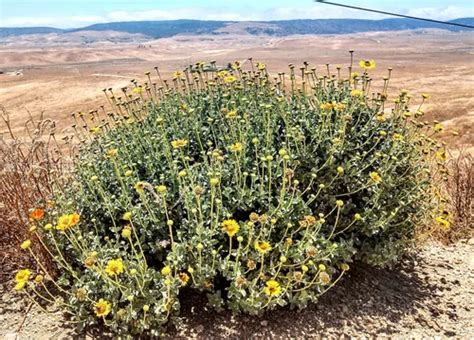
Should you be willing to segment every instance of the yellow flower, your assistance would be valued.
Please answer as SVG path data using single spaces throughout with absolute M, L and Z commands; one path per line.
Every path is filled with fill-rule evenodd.
M 222 223 L 222 230 L 227 233 L 229 237 L 232 237 L 239 231 L 240 227 L 238 223 L 233 219 L 227 219 L 229 220 L 224 220 Z
M 442 125 L 440 125 L 442 124 L 438 122 L 434 124 L 434 130 L 437 132 L 442 132 L 444 129 Z
M 239 152 L 243 150 L 243 146 L 242 143 L 236 142 L 238 143 L 235 143 L 229 146 L 229 147 L 232 152 Z
M 164 276 L 168 276 L 171 272 L 171 268 L 168 266 L 166 266 L 161 269 L 161 274 Z
M 131 228 L 128 226 L 124 227 L 121 233 L 122 237 L 127 238 L 125 239 L 129 239 L 131 236 Z
M 362 219 L 362 217 L 359 213 L 355 213 L 357 214 L 354 214 L 354 220 L 356 220 L 357 221 Z
M 111 276 L 115 276 L 120 274 L 123 273 L 124 269 L 122 259 L 118 258 L 120 259 L 109 260 L 105 269 L 106 273 Z
M 337 166 L 337 170 L 336 168 L 338 174 L 343 174 L 344 172 L 344 168 L 340 166 L 338 168 Z
M 369 175 L 372 180 L 377 184 L 378 184 L 382 182 L 382 178 L 381 177 L 377 172 L 373 171 L 372 173 L 371 171 Z
M 130 212 L 125 212 L 122 217 L 122 219 L 126 221 L 130 221 L 132 216 L 132 213 Z
M 95 127 L 91 129 L 90 128 L 90 132 L 93 134 L 96 134 L 100 132 L 100 127 Z
M 109 302 L 101 298 L 95 305 L 94 307 L 96 316 L 101 317 L 105 317 L 110 313 L 111 307 Z
M 160 185 L 155 188 L 159 193 L 165 193 L 167 189 L 165 185 Z
M 184 286 L 186 286 L 190 278 L 189 277 L 186 273 L 180 273 L 179 272 L 178 277 L 181 282 L 181 285 Z
M 426 93 L 422 93 L 422 98 L 424 99 L 428 99 L 432 96 L 431 95 Z
M 179 71 L 175 71 L 172 76 L 173 76 L 173 79 L 176 79 L 181 78 L 182 74 L 183 73 Z
M 276 296 L 280 295 L 282 290 L 279 283 L 277 281 L 273 280 L 270 280 L 266 282 L 266 286 L 264 290 L 265 294 L 269 296 Z
M 366 70 L 370 70 L 375 68 L 376 66 L 376 62 L 373 60 L 360 60 L 359 62 L 359 66 L 364 69 Z
M 350 93 L 351 96 L 354 97 L 363 97 L 364 95 L 364 91 L 356 89 L 353 89 Z
M 266 66 L 264 63 L 262 63 L 258 62 L 256 65 L 259 70 L 261 71 L 265 70 Z
M 135 87 L 132 91 L 133 93 L 138 94 L 143 93 L 144 91 L 143 87 L 141 86 L 137 86 L 139 87 Z
M 393 138 L 394 140 L 398 141 L 402 141 L 404 139 L 403 135 L 396 133 L 394 133 Z
M 236 110 L 232 110 L 230 111 L 226 114 L 226 118 L 231 119 L 236 117 L 237 116 L 237 112 Z
M 360 76 L 358 72 L 352 72 L 351 74 L 351 78 L 354 79 L 359 77 Z
M 229 84 L 234 82 L 238 79 L 234 76 L 230 75 L 228 77 L 227 75 L 224 79 L 224 83 L 225 83 Z
M 257 251 L 263 254 L 271 250 L 272 248 L 270 244 L 268 242 L 264 241 L 255 241 L 254 246 Z
M 30 248 L 31 244 L 31 242 L 28 238 L 28 240 L 26 240 L 20 245 L 21 249 L 25 249 L 25 250 L 29 248 Z
M 326 103 L 324 103 L 320 104 L 320 109 L 323 110 L 330 110 L 335 106 L 332 103 L 328 102 Z
M 342 207 L 344 205 L 344 201 L 340 200 L 336 200 L 336 204 L 338 207 Z
M 312 226 L 313 225 L 317 223 L 315 222 L 317 222 L 315 217 L 311 215 L 306 215 L 305 217 L 304 215 L 304 220 L 308 226 Z
M 80 215 L 76 213 L 72 213 L 74 214 L 65 214 L 61 216 L 58 220 L 58 222 L 56 228 L 58 230 L 65 231 L 71 228 L 77 224 L 78 223 L 80 219 Z
M 144 191 L 145 183 L 140 181 L 141 182 L 137 182 L 134 186 L 134 189 L 139 193 L 143 193 Z
M 27 281 L 19 281 L 21 282 L 17 282 L 14 288 L 14 289 L 18 291 L 22 289 L 23 289 L 26 284 Z
M 111 158 L 112 158 L 116 156 L 117 156 L 118 152 L 118 149 L 116 148 L 112 149 L 109 149 L 107 152 L 107 156 Z
M 333 105 L 334 109 L 337 111 L 343 111 L 345 108 L 346 107 L 345 104 L 341 103 L 336 103 L 334 104 Z
M 21 269 L 23 270 L 19 270 L 15 276 L 15 280 L 17 283 L 24 282 L 28 281 L 30 277 L 31 273 L 32 272 L 28 269 Z
M 171 142 L 172 147 L 175 149 L 179 149 L 185 147 L 188 143 L 188 141 L 184 139 L 179 139 Z
M 224 78 L 229 75 L 229 72 L 225 70 L 222 70 L 218 72 L 217 75 L 218 77 L 223 78 Z
M 447 159 L 447 155 L 445 150 L 443 149 L 438 151 L 437 150 L 436 155 L 435 153 L 437 159 L 441 161 L 446 161 Z
M 378 114 L 376 115 L 376 119 L 378 122 L 382 122 L 386 121 L 386 119 L 383 113 L 382 114 Z
M 435 218 L 435 219 L 439 226 L 443 228 L 445 230 L 449 230 L 450 226 L 450 222 L 446 220 L 443 216 L 439 216 Z
M 80 219 L 80 215 L 76 213 L 74 213 L 70 215 L 70 220 L 71 226 L 72 226 L 76 225 L 79 221 Z
M 44 276 L 42 275 L 37 275 L 34 280 L 35 282 L 35 283 L 39 284 L 43 282 L 44 278 Z

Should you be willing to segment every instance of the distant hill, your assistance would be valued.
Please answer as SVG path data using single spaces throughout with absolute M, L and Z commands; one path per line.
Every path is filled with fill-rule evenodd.
M 1 28 L 0 26 L 0 37 L 13 36 L 25 35 L 34 34 L 39 34 L 58 33 L 62 33 L 66 31 L 64 30 L 55 28 L 47 27 L 32 27 L 10 28 Z
M 349 19 L 319 19 L 313 20 L 309 19 L 273 21 L 247 22 L 245 32 L 254 35 L 265 35 L 284 36 L 296 34 L 340 34 L 375 31 L 390 31 L 435 28 L 453 31 L 461 31 L 470 29 L 410 19 L 400 19 L 371 20 Z M 0 28 L 0 37 L 15 36 L 32 34 L 63 33 L 86 31 L 113 31 L 144 35 L 151 38 L 160 38 L 169 37 L 179 34 L 226 34 L 225 28 L 239 23 L 231 21 L 174 20 L 167 21 L 147 21 L 117 22 L 97 24 L 75 29 L 61 29 L 46 27 L 12 28 Z M 474 25 L 474 18 L 459 18 L 451 22 Z
M 230 22 L 224 21 L 211 21 L 189 20 L 172 20 L 168 21 L 153 21 L 119 22 L 96 24 L 89 26 L 72 30 L 69 31 L 114 31 L 130 33 L 139 33 L 154 38 L 170 37 L 179 34 L 187 33 L 188 34 L 209 34 L 216 30 L 225 26 Z
M 251 34 L 262 34 L 282 36 L 297 34 L 342 34 L 363 32 L 376 31 L 387 31 L 406 30 L 431 28 L 442 29 L 453 31 L 469 30 L 459 27 L 451 26 L 411 19 L 394 19 L 372 20 L 346 19 L 326 19 L 310 20 L 304 19 L 302 20 L 274 21 L 267 22 L 277 26 L 274 28 L 248 28 L 247 31 Z M 453 22 L 469 24 L 473 22 L 474 18 L 453 19 Z

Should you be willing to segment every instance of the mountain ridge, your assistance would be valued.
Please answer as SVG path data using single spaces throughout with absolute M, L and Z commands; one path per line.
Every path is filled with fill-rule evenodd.
M 174 36 L 180 34 L 227 34 L 222 29 L 234 24 L 247 23 L 249 27 L 245 28 L 246 33 L 253 35 L 265 35 L 284 36 L 296 34 L 341 34 L 376 31 L 389 31 L 423 29 L 443 29 L 451 31 L 468 31 L 470 29 L 411 19 L 388 18 L 379 20 L 357 19 L 305 19 L 258 21 L 212 21 L 188 19 L 149 21 L 133 21 L 100 23 L 78 28 L 62 29 L 51 27 L 0 27 L 0 38 L 6 37 L 36 34 L 48 34 L 52 33 L 63 34 L 85 31 L 113 31 L 144 35 L 154 39 Z M 458 18 L 448 22 L 474 25 L 474 18 Z

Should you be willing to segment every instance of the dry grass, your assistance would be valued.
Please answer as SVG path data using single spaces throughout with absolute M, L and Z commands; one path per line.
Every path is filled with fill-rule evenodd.
M 472 154 L 465 152 L 461 152 L 458 156 L 450 160 L 449 165 L 450 175 L 447 183 L 446 190 L 449 198 L 453 220 L 452 226 L 446 236 L 449 241 L 453 242 L 463 238 L 469 238 L 474 237 L 474 158 Z
M 30 238 L 29 231 L 30 226 L 29 215 L 32 208 L 47 204 L 48 200 L 53 194 L 54 190 L 53 186 L 63 171 L 60 152 L 54 135 L 55 131 L 55 123 L 50 120 L 45 120 L 40 117 L 36 121 L 32 116 L 26 121 L 25 126 L 26 137 L 19 138 L 12 132 L 9 114 L 0 105 L 1 125 L 5 125 L 7 133 L 0 136 L 0 264 L 3 269 L 0 273 L 0 279 L 4 281 L 4 276 L 18 267 L 32 265 L 26 253 L 21 253 L 19 245 L 26 239 Z M 32 238 L 32 246 L 35 252 L 41 256 L 46 264 L 51 265 L 46 252 L 34 238 Z

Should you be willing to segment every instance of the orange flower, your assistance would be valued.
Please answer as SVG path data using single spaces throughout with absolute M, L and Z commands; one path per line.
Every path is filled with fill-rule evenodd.
M 30 214 L 30 218 L 34 220 L 40 220 L 44 218 L 45 213 L 43 209 L 39 208 L 35 208 Z
M 80 215 L 76 213 L 72 213 L 74 214 L 71 214 L 71 224 L 72 226 L 76 225 L 79 221 L 80 219 Z

